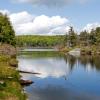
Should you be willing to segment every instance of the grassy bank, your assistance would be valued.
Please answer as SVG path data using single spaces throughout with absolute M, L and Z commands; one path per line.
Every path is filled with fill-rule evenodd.
M 98 46 L 93 45 L 91 46 L 81 46 L 69 47 L 65 47 L 59 48 L 59 51 L 63 53 L 67 53 L 72 50 L 76 48 L 80 48 L 80 51 L 81 55 L 100 55 L 100 47 Z
M 22 86 L 20 84 L 19 79 L 20 81 L 20 76 L 18 71 L 16 70 L 17 66 L 16 56 L 14 54 L 14 56 L 2 53 L 0 53 L 0 100 L 25 100 L 26 98 L 25 94 L 26 93 L 22 92 Z M 7 51 L 6 47 L 5 50 Z
M 94 46 L 87 46 L 89 47 L 85 46 L 87 47 L 81 47 L 81 54 L 84 55 L 100 55 L 100 47 L 98 46 L 92 45 Z

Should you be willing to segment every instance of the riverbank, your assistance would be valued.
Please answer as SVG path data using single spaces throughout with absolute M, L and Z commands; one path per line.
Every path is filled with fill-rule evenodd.
M 64 47 L 59 49 L 59 51 L 65 54 L 72 51 L 77 48 L 80 49 L 80 55 L 100 55 L 100 47 L 98 46 L 87 46 L 81 47 L 83 46 L 77 47 L 78 46 L 74 47 Z
M 81 55 L 100 55 L 100 47 L 98 46 L 90 46 L 86 47 L 81 47 Z
M 0 46 L 0 100 L 26 100 L 26 96 L 24 92 L 22 90 L 22 86 L 20 84 L 20 77 L 21 77 L 18 71 L 16 70 L 18 62 L 17 63 L 16 56 L 16 50 L 13 46 L 5 44 L 1 45 Z

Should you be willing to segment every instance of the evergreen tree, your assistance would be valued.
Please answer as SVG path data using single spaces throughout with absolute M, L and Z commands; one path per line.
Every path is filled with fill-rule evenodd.
M 6 16 L 8 15 L 4 15 L 0 13 L 0 41 L 1 43 L 5 43 L 10 44 L 14 46 L 16 45 L 15 33 L 12 27 L 8 17 Z
M 72 47 L 75 46 L 76 46 L 77 42 L 77 34 L 74 32 L 73 27 L 70 27 L 69 33 L 68 36 L 68 45 Z
M 86 30 L 81 32 L 80 33 L 80 44 L 84 45 L 85 46 L 89 44 L 88 41 L 89 43 L 89 34 Z
M 100 27 L 97 27 L 95 31 L 96 37 L 96 43 L 100 45 Z
M 94 45 L 95 44 L 97 40 L 96 39 L 96 34 L 94 29 L 92 29 L 89 35 L 89 44 Z

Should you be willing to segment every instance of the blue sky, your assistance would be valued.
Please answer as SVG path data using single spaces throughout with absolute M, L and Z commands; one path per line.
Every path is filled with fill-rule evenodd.
M 35 16 L 45 15 L 50 17 L 55 16 L 59 16 L 64 17 L 68 19 L 72 25 L 78 29 L 82 29 L 84 27 L 88 24 L 95 23 L 100 23 L 100 0 L 86 0 L 84 1 L 86 2 L 81 2 L 85 0 L 71 0 L 73 1 L 70 3 L 63 4 L 63 2 L 60 6 L 60 4 L 56 6 L 52 5 L 53 4 L 52 1 L 54 0 L 46 0 L 49 1 L 50 1 L 51 5 L 50 5 L 46 2 L 46 4 L 40 3 L 42 4 L 37 3 L 35 4 L 32 2 L 31 3 L 26 0 L 28 2 L 27 3 L 23 2 L 20 2 L 21 0 L 3 0 L 0 3 L 0 10 L 4 10 L 5 9 L 11 12 L 12 13 L 17 13 L 25 11 Z M 64 0 L 67 1 L 71 1 L 69 0 Z M 24 0 L 23 0 L 21 1 L 26 1 Z M 31 1 L 33 1 L 32 0 L 28 0 Z M 57 2 L 56 1 L 56 0 L 53 1 Z M 18 2 L 13 2 L 16 1 Z M 61 0 L 57 0 L 59 1 Z M 36 0 L 33 0 L 34 1 Z

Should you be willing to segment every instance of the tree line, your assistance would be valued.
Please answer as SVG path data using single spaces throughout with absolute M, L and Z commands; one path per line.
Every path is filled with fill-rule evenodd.
M 21 46 L 28 47 L 52 47 L 62 44 L 64 39 L 64 36 L 46 36 L 32 35 L 24 35 L 20 36 L 16 36 L 17 44 L 17 46 L 23 47 Z
M 74 30 L 73 27 L 70 27 L 70 29 L 68 33 L 66 33 L 66 35 L 49 36 L 45 36 L 31 35 L 26 35 L 16 36 L 17 44 L 17 46 L 22 46 L 37 47 L 52 47 L 57 46 L 61 46 L 65 47 L 63 46 L 70 47 L 81 46 L 85 47 L 83 46 L 89 46 L 96 45 L 96 46 L 100 45 L 100 27 L 95 28 L 97 29 L 92 29 L 91 32 L 85 31 L 87 30 L 80 32 L 79 36 Z
M 73 27 L 70 27 L 70 29 L 68 33 L 69 34 L 66 34 L 65 38 L 65 42 L 66 46 L 70 47 L 81 46 L 90 46 L 94 45 L 99 46 L 100 44 L 100 27 L 98 27 L 95 29 L 93 29 L 89 32 L 85 30 L 81 32 L 80 32 L 79 36 L 74 30 Z

